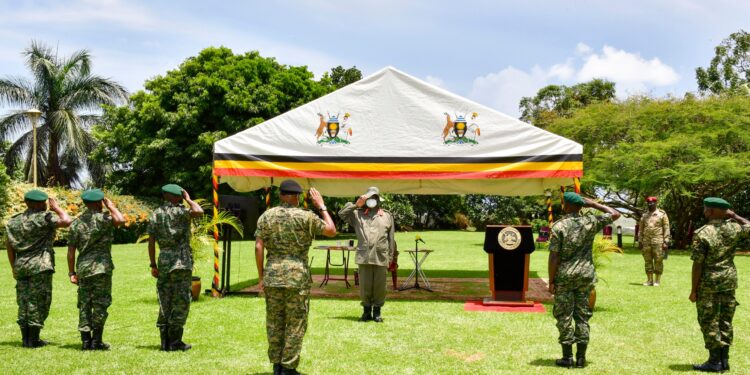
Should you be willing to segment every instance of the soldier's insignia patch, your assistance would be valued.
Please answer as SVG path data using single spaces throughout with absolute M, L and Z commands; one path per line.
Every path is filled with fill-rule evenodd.
M 478 113 L 474 112 L 472 113 L 470 119 L 463 115 L 456 114 L 454 119 L 445 111 L 446 123 L 444 127 L 442 136 L 445 144 L 466 144 L 473 145 L 478 144 L 477 137 L 481 135 L 480 129 L 476 121 L 478 117 Z
M 349 139 L 353 134 L 352 129 L 349 125 L 348 122 L 351 116 L 348 112 L 344 114 L 343 118 L 339 118 L 339 114 L 333 115 L 329 113 L 325 116 L 318 112 L 319 120 L 319 124 L 315 135 L 318 145 L 337 145 L 348 144 L 350 143 Z

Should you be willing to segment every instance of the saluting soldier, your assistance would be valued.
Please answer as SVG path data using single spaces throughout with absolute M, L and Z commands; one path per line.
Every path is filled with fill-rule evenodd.
M 39 338 L 40 332 L 49 313 L 52 295 L 52 276 L 54 272 L 54 255 L 53 244 L 57 228 L 69 227 L 71 219 L 55 200 L 42 191 L 34 189 L 25 193 L 24 198 L 27 210 L 12 217 L 6 225 L 6 242 L 8 257 L 16 283 L 18 310 L 18 323 L 22 332 L 23 347 L 32 348 L 44 346 L 47 342 Z M 47 211 L 47 200 L 53 213 Z
M 260 288 L 265 293 L 266 307 L 266 325 L 269 348 L 268 357 L 273 366 L 274 374 L 299 374 L 296 370 L 299 364 L 303 338 L 306 333 L 311 283 L 311 276 L 308 260 L 309 247 L 316 236 L 321 234 L 330 237 L 336 236 L 336 229 L 319 192 L 315 188 L 310 188 L 310 196 L 314 205 L 322 214 L 323 220 L 310 211 L 299 208 L 299 196 L 303 191 L 301 186 L 293 180 L 285 180 L 280 185 L 280 206 L 269 209 L 262 214 L 258 220 L 255 236 L 256 261 Z M 264 248 L 267 253 L 266 262 L 264 267 Z
M 104 193 L 99 189 L 92 189 L 82 192 L 81 197 L 87 209 L 71 224 L 68 240 L 68 252 L 67 257 L 70 283 L 78 285 L 78 297 L 79 319 L 78 329 L 81 333 L 82 350 L 108 350 L 110 345 L 103 342 L 103 335 L 104 327 L 108 314 L 107 309 L 111 305 L 112 273 L 115 267 L 112 261 L 111 250 L 115 227 L 122 225 L 125 221 L 124 217 L 109 199 L 104 198 Z M 80 251 L 76 264 L 76 250 Z M 103 207 L 107 207 L 107 211 L 103 211 Z
M 365 194 L 359 197 L 355 203 L 348 202 L 339 212 L 339 216 L 350 224 L 354 229 L 358 239 L 356 255 L 356 262 L 359 268 L 359 276 L 361 304 L 364 310 L 360 320 L 364 322 L 371 320 L 382 323 L 381 309 L 385 302 L 386 292 L 386 276 L 389 263 L 393 258 L 396 251 L 395 232 L 395 226 L 393 216 L 381 207 L 382 200 L 377 187 L 370 187 Z
M 668 216 L 664 210 L 657 208 L 657 197 L 652 196 L 646 199 L 648 208 L 647 212 L 643 214 L 639 224 L 639 236 L 638 243 L 645 261 L 645 270 L 647 277 L 647 281 L 642 284 L 645 286 L 659 286 L 663 270 L 663 261 L 670 242 L 670 226 Z
M 584 367 L 586 362 L 585 356 L 589 340 L 589 320 L 593 313 L 589 304 L 589 295 L 597 280 L 592 255 L 593 242 L 597 233 L 606 225 L 618 219 L 621 215 L 618 211 L 572 192 L 565 192 L 564 197 L 564 210 L 567 215 L 552 225 L 549 249 L 549 290 L 554 296 L 553 316 L 556 320 L 563 354 L 561 359 L 556 360 L 556 365 L 563 367 Z M 603 215 L 581 215 L 580 210 L 584 207 L 591 207 L 603 212 Z M 577 343 L 576 360 L 573 360 L 572 345 Z
M 691 302 L 696 303 L 697 317 L 704 339 L 705 347 L 709 352 L 709 358 L 705 363 L 692 366 L 696 371 L 717 372 L 729 370 L 729 350 L 733 340 L 733 331 L 732 320 L 738 303 L 735 298 L 735 291 L 738 281 L 734 258 L 737 244 L 743 238 L 747 238 L 750 233 L 750 221 L 738 215 L 730 210 L 731 206 L 726 200 L 714 197 L 704 198 L 704 215 L 709 222 L 697 230 L 691 246 L 692 272 L 692 287 L 689 298 Z
M 175 183 L 162 186 L 163 204 L 152 213 L 148 226 L 149 241 L 148 245 L 151 273 L 157 280 L 157 294 L 160 308 L 157 323 L 160 333 L 162 351 L 188 351 L 192 346 L 182 341 L 184 326 L 188 316 L 191 299 L 191 290 L 193 259 L 190 243 L 191 233 L 191 218 L 203 216 L 203 209 L 191 199 L 187 192 Z M 156 242 L 159 246 L 158 265 L 155 260 Z M 189 204 L 189 209 L 182 204 L 183 199 Z

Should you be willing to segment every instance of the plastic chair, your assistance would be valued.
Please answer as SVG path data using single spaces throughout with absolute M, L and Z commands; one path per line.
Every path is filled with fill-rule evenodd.
M 550 235 L 550 227 L 544 226 L 545 227 L 540 227 L 537 239 L 536 240 L 536 247 L 538 248 L 541 243 L 544 243 L 549 241 Z

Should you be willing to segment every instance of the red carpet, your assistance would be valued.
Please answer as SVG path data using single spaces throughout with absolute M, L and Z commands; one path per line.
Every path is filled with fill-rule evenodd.
M 498 306 L 488 305 L 486 306 L 482 304 L 482 301 L 478 300 L 472 301 L 467 301 L 464 306 L 464 311 L 475 311 L 498 312 L 527 313 L 544 313 L 545 309 L 543 304 L 537 302 L 532 306 Z

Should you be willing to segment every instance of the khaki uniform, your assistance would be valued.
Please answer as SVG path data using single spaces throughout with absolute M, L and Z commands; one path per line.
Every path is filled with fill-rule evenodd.
M 108 316 L 107 308 L 111 305 L 112 272 L 114 268 L 111 255 L 111 248 L 114 237 L 114 226 L 112 218 L 109 212 L 97 211 L 88 209 L 73 222 L 69 234 L 68 243 L 75 246 L 79 253 L 76 265 L 76 272 L 79 278 L 78 291 L 79 324 L 78 329 L 83 332 L 90 332 L 96 329 L 102 329 Z
M 389 263 L 393 258 L 396 247 L 395 238 L 395 227 L 392 215 L 383 209 L 358 208 L 355 204 L 348 202 L 339 212 L 340 217 L 348 222 L 354 229 L 358 239 L 356 255 L 356 262 L 359 268 L 360 294 L 362 305 L 380 307 L 384 305 L 386 293 L 386 275 Z
M 29 209 L 14 216 L 6 224 L 6 233 L 8 242 L 16 250 L 16 257 L 13 268 L 16 273 L 16 285 L 18 309 L 18 317 L 17 322 L 20 327 L 37 327 L 42 328 L 49 313 L 52 295 L 52 275 L 54 271 L 54 256 L 53 243 L 56 232 L 56 225 L 59 220 L 58 216 L 52 212 L 46 211 L 34 211 Z
M 750 236 L 750 225 L 742 226 L 734 222 L 723 220 L 713 220 L 696 231 L 691 248 L 691 259 L 695 262 L 702 264 L 702 272 L 697 293 L 696 307 L 698 320 L 704 339 L 705 347 L 710 350 L 717 349 L 731 345 L 733 340 L 733 329 L 732 322 L 737 304 L 735 297 L 735 290 L 737 286 L 737 272 L 734 262 L 736 247 L 739 241 Z
M 557 321 L 557 327 L 559 331 L 559 343 L 563 345 L 571 345 L 575 343 L 588 344 L 590 330 L 588 321 L 593 314 L 589 304 L 589 294 L 597 281 L 592 252 L 594 238 L 601 229 L 612 222 L 612 218 L 610 214 L 598 215 L 589 215 L 571 214 L 552 224 L 549 251 L 558 252 L 560 261 L 554 280 L 555 292 L 553 315 Z
M 664 254 L 663 245 L 669 244 L 671 237 L 669 220 L 666 212 L 661 209 L 657 209 L 653 212 L 647 211 L 642 217 L 639 223 L 639 238 L 638 240 L 642 247 L 642 253 L 645 263 L 645 272 L 649 274 L 654 273 L 660 276 L 663 272 L 663 264 Z
M 314 238 L 325 231 L 325 222 L 312 212 L 283 203 L 278 207 L 272 208 L 263 213 L 258 220 L 255 236 L 263 241 L 267 256 L 264 272 L 263 283 L 266 302 L 266 324 L 269 347 L 268 356 L 271 363 L 280 364 L 286 368 L 295 369 L 299 364 L 303 338 L 306 333 L 311 279 L 308 257 L 309 248 Z

